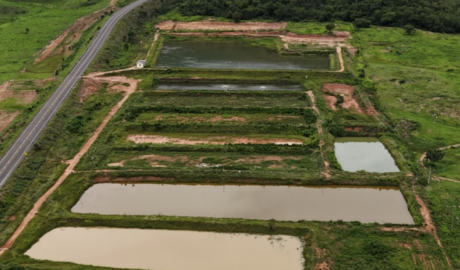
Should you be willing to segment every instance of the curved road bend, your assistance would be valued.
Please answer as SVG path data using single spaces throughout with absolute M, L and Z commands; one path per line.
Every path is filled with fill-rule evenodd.
M 4 155 L 0 161 L 0 188 L 2 187 L 33 144 L 54 115 L 86 69 L 97 54 L 113 29 L 116 23 L 125 15 L 138 6 L 149 0 L 139 0 L 124 7 L 112 15 L 100 30 L 96 37 L 80 59 L 50 98 L 40 110 L 31 122 Z

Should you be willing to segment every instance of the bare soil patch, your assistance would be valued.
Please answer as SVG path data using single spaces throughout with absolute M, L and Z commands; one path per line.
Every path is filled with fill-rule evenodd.
M 37 92 L 33 90 L 22 90 L 14 91 L 8 90 L 0 93 L 1 97 L 0 96 L 0 100 L 3 100 L 9 98 L 13 98 L 17 99 L 19 103 L 28 104 L 32 103 L 35 99 L 37 95 Z
M 102 84 L 100 80 L 94 78 L 88 77 L 84 77 L 83 76 L 81 85 L 78 91 L 78 95 L 80 98 L 80 102 L 82 103 L 88 99 L 92 94 L 102 87 Z
M 359 132 L 363 130 L 363 128 L 361 127 L 347 127 L 346 126 L 345 131 L 352 132 Z
M 1 111 L 0 112 L 0 132 L 4 131 L 10 124 L 20 113 L 20 111 L 13 112 Z
M 131 178 L 123 177 L 119 177 L 112 179 L 110 177 L 106 176 L 101 176 L 94 179 L 93 182 L 98 183 L 114 182 L 115 183 L 134 183 L 147 182 L 168 181 L 172 181 L 176 180 L 174 178 L 162 177 L 147 176 L 143 177 L 129 177 Z
M 302 158 L 303 157 L 291 156 L 249 156 L 247 157 L 241 158 L 235 161 L 235 163 L 244 163 L 255 164 L 260 163 L 266 161 L 270 161 L 283 162 L 283 161 L 288 159 L 293 160 L 301 160 Z
M 350 54 L 350 55 L 354 57 L 356 54 L 357 50 L 358 49 L 352 46 L 349 45 L 345 47 L 347 48 L 347 49 Z
M 323 97 L 325 101 L 327 106 L 331 109 L 335 111 L 337 110 L 336 106 L 335 106 L 337 102 L 337 98 L 335 96 L 331 96 L 329 95 L 323 94 Z
M 316 264 L 314 269 L 317 270 L 330 270 L 330 267 L 329 262 L 325 261 L 324 261 L 320 263 L 318 263 Z
M 183 22 L 165 21 L 156 25 L 156 28 L 163 30 L 203 30 L 240 31 L 249 31 L 272 30 L 278 30 L 287 28 L 287 23 L 283 22 L 277 23 L 255 22 L 245 22 L 241 23 L 227 22 L 207 21 L 195 22 Z
M 293 33 L 277 31 L 265 32 L 257 32 L 247 30 L 249 31 L 241 31 L 219 32 L 212 33 L 196 32 L 186 32 L 170 33 L 168 34 L 179 36 L 213 36 L 217 37 L 234 36 L 261 37 L 275 37 L 280 38 L 283 43 L 288 44 L 284 46 L 289 48 L 289 44 L 304 44 L 306 43 L 313 47 L 334 47 L 336 46 L 341 47 L 346 45 L 345 43 L 348 37 L 344 36 L 320 35 L 298 35 Z
M 243 137 L 212 136 L 194 139 L 190 138 L 186 139 L 157 135 L 128 135 L 127 140 L 138 144 L 143 143 L 164 144 L 169 143 L 173 144 L 186 145 L 207 144 L 222 145 L 230 143 L 237 144 L 262 144 L 297 145 L 301 145 L 304 143 L 300 140 L 294 139 L 255 139 Z
M 354 97 L 354 87 L 352 86 L 341 84 L 324 84 L 323 87 L 323 92 L 326 93 L 331 93 L 337 95 L 343 96 L 344 102 L 340 104 L 342 108 L 347 109 L 353 110 L 359 113 L 364 114 L 363 110 L 362 109 Z M 334 106 L 329 108 L 335 108 L 335 103 Z M 329 103 L 328 106 L 330 106 Z
M 425 230 L 420 228 L 414 227 L 382 227 L 381 230 L 387 232 L 401 232 L 418 231 L 423 231 Z
M 219 115 L 216 116 L 211 118 L 208 118 L 196 116 L 186 117 L 178 115 L 175 115 L 175 116 L 168 118 L 168 120 L 180 123 L 184 123 L 192 121 L 193 122 L 198 123 L 209 122 L 213 123 L 220 122 L 246 122 L 246 118 L 242 117 L 234 116 L 225 118 Z M 159 121 L 164 119 L 163 115 L 159 115 L 154 118 L 155 121 Z
M 115 10 L 113 6 L 97 11 L 96 11 L 89 15 L 82 17 L 78 19 L 67 29 L 60 35 L 55 39 L 50 42 L 39 54 L 39 56 L 35 59 L 34 64 L 42 61 L 50 56 L 54 54 L 58 55 L 61 54 L 68 54 L 69 50 L 68 47 L 72 45 L 79 40 L 81 36 L 81 32 L 86 30 L 93 24 L 98 21 L 101 16 L 112 10 Z M 62 44 L 64 40 L 66 41 L 59 50 L 55 50 Z

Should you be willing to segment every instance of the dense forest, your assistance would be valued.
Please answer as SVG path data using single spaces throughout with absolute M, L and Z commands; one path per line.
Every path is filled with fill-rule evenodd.
M 356 19 L 362 19 L 369 20 L 373 25 L 390 26 L 403 26 L 409 23 L 417 28 L 438 32 L 453 33 L 460 33 L 460 0 L 360 0 L 229 0 L 225 1 L 219 0 L 184 0 L 180 6 L 180 12 L 185 15 L 198 15 L 223 17 L 236 20 L 262 19 L 292 21 L 316 21 L 325 22 L 338 20 L 352 22 Z

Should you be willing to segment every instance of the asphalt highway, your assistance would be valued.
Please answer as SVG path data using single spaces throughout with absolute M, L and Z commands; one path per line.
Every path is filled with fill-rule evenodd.
M 39 136 L 55 114 L 89 65 L 102 47 L 117 22 L 134 8 L 148 1 L 149 0 L 139 0 L 124 7 L 113 14 L 106 22 L 83 55 L 67 76 L 62 82 L 57 89 L 26 128 L 16 140 L 4 155 L 0 161 L 0 188 L 3 186 Z

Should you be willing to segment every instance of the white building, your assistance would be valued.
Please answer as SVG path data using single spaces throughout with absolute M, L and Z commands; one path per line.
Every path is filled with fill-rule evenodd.
M 139 60 L 137 63 L 137 68 L 144 68 L 146 63 L 146 60 Z

